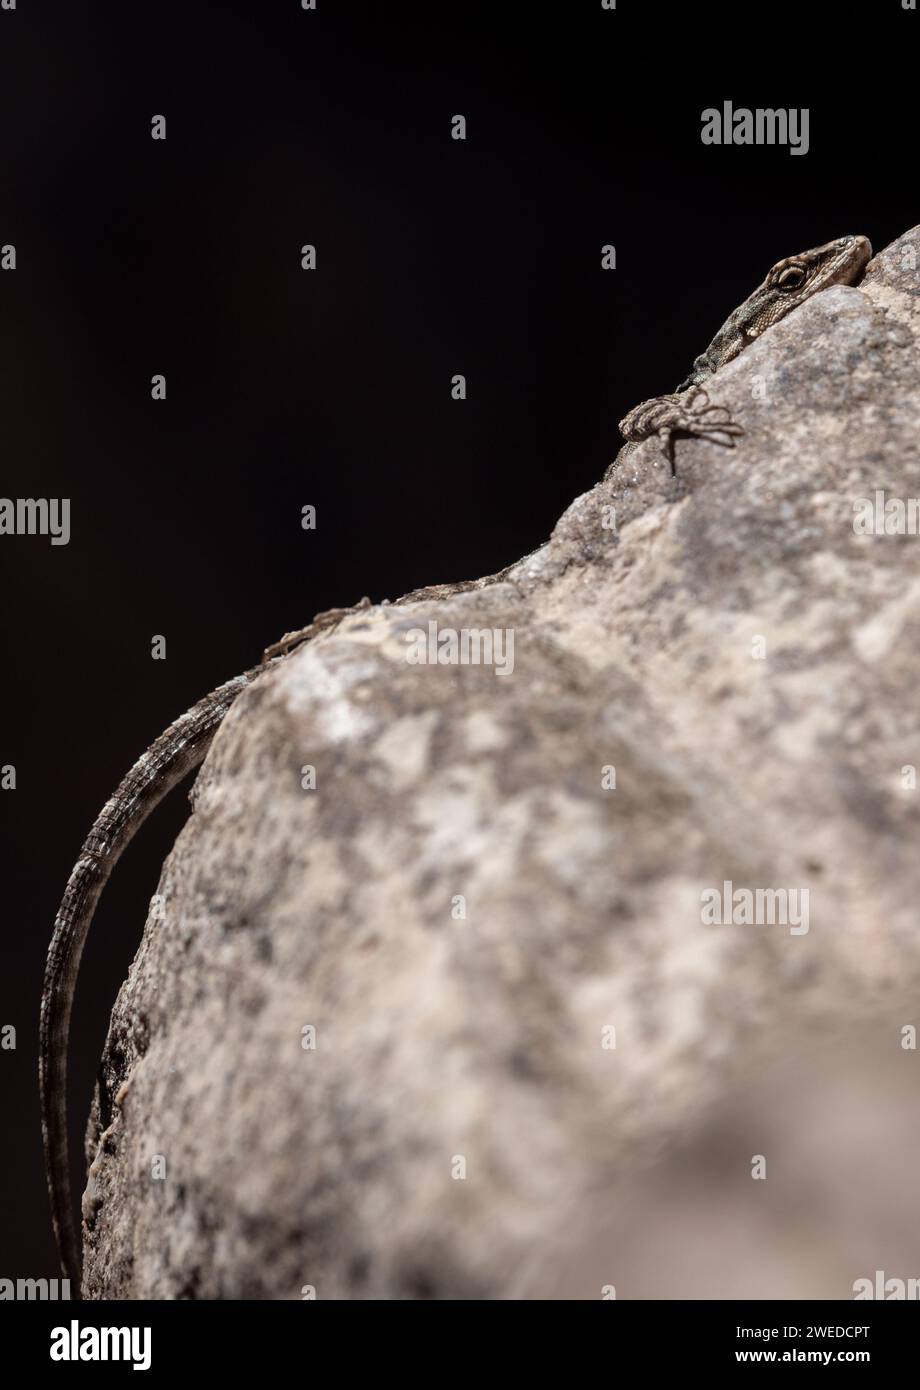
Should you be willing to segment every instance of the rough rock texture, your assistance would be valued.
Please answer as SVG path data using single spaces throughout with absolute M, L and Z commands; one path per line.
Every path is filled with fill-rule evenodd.
M 688 1222 L 708 1174 L 802 1225 L 803 1190 L 824 1193 L 828 1157 L 801 1140 L 820 1093 L 799 1095 L 801 1124 L 750 1099 L 827 1047 L 835 1080 L 835 1042 L 867 1026 L 879 1043 L 873 1079 L 837 1107 L 867 1155 L 859 1176 L 838 1178 L 832 1220 L 859 1207 L 869 1181 L 898 1186 L 881 1122 L 866 1120 L 863 1098 L 890 1083 L 917 1097 L 915 1054 L 901 1049 L 901 1027 L 916 1019 L 920 963 L 920 795 L 901 768 L 920 765 L 920 537 L 854 533 L 854 498 L 920 497 L 920 227 L 875 257 L 860 288 L 836 287 L 807 302 L 717 375 L 710 393 L 746 426 L 737 450 L 682 439 L 673 481 L 654 440 L 637 447 L 563 514 L 549 543 L 493 587 L 405 607 L 381 605 L 356 615 L 267 674 L 230 712 L 197 783 L 194 812 L 165 867 L 141 947 L 115 1009 L 89 1138 L 85 1291 L 93 1297 L 299 1297 L 307 1284 L 321 1297 L 587 1296 L 749 1291 L 851 1297 L 852 1280 L 910 1252 L 920 1275 L 916 1204 L 897 1221 L 898 1251 L 885 1246 L 886 1220 L 865 1221 L 845 1254 L 805 1221 L 813 1254 L 806 1278 L 793 1240 L 759 1282 L 744 1279 L 758 1252 L 733 1248 L 676 1282 L 667 1269 L 685 1249 Z M 700 895 L 729 878 L 736 887 L 809 889 L 809 928 L 703 924 Z M 433 619 L 440 627 L 514 629 L 514 668 L 408 663 L 406 632 Z M 629 1257 L 647 1242 L 658 1252 L 659 1281 Z M 650 1174 L 671 1171 L 684 1177 L 647 1201 Z M 731 1135 L 718 1166 L 704 1156 L 714 1133 Z M 750 1181 L 752 1155 L 767 1155 L 768 1183 Z M 630 1210 L 645 1212 L 636 1236 L 622 1230 Z M 316 790 L 301 787 L 306 764 L 316 766 Z M 316 1027 L 315 1051 L 301 1047 L 306 1025 Z M 704 1252 L 714 1224 L 696 1234 Z

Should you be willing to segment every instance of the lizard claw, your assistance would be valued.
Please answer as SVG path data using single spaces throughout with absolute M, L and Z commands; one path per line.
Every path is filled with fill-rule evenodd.
M 692 427 L 688 427 L 696 437 L 712 438 L 712 431 L 727 436 L 737 437 L 744 433 L 742 426 L 733 420 L 727 407 L 710 403 L 708 395 L 702 388 L 697 388 L 695 392 L 691 392 L 687 405 L 687 410 L 693 413 L 694 422 Z M 724 447 L 733 447 L 733 439 Z
M 676 473 L 674 450 L 676 437 L 696 437 L 727 448 L 733 448 L 737 437 L 744 434 L 743 427 L 733 420 L 727 407 L 712 404 L 707 392 L 700 386 L 694 386 L 685 393 L 673 393 L 643 403 L 632 410 L 620 423 L 620 431 L 627 440 L 640 440 L 655 434 L 659 437 L 664 455 L 670 463 L 672 475 Z

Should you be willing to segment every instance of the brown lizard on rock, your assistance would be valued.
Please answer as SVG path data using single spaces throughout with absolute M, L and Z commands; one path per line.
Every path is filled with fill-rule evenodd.
M 370 605 L 366 598 L 356 607 L 320 613 L 306 629 L 288 635 L 266 650 L 263 663 L 215 689 L 174 722 L 136 762 L 97 817 L 69 879 L 55 922 L 46 965 L 40 1013 L 39 1066 L 45 1163 L 55 1234 L 65 1274 L 79 1291 L 81 1252 L 71 1204 L 66 1123 L 67 1046 L 72 1003 L 81 954 L 99 897 L 120 854 L 161 799 L 203 761 L 216 732 L 236 697 L 265 671 L 299 645 L 335 628 L 344 618 Z M 701 385 L 772 325 L 816 292 L 834 284 L 852 284 L 859 278 L 872 252 L 866 237 L 849 236 L 777 263 L 759 287 L 726 321 L 677 392 L 644 402 L 629 413 L 619 426 L 629 444 L 657 434 L 674 471 L 674 440 L 684 434 L 707 439 L 732 447 L 742 430 L 723 407 L 711 405 Z M 516 566 L 508 566 L 497 574 L 474 581 L 420 588 L 395 601 L 401 605 L 484 588 L 505 579 Z
M 676 437 L 694 436 L 731 448 L 743 430 L 724 406 L 712 405 L 702 384 L 792 310 L 819 291 L 837 284 L 852 285 L 859 279 L 873 252 L 869 240 L 863 236 L 845 236 L 822 246 L 776 262 L 760 286 L 729 316 L 704 353 L 696 358 L 692 371 L 675 391 L 638 404 L 618 424 L 622 437 L 632 444 L 657 434 L 673 475 L 676 471 L 674 453 Z

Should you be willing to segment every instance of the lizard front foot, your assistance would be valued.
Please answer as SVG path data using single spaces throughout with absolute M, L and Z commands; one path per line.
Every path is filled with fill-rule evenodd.
M 630 411 L 619 424 L 619 430 L 624 439 L 636 442 L 657 434 L 661 442 L 663 453 L 670 463 L 672 476 L 676 473 L 674 451 L 676 438 L 692 436 L 730 448 L 734 448 L 735 438 L 744 433 L 743 427 L 733 420 L 727 407 L 711 404 L 707 392 L 699 385 L 684 392 L 667 394 L 639 404 Z

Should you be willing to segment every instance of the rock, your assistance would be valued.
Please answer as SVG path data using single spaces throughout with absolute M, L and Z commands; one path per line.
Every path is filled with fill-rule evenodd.
M 549 542 L 488 588 L 359 612 L 270 671 L 233 706 L 198 779 L 194 812 L 165 866 L 141 947 L 115 1007 L 89 1132 L 85 1294 L 105 1298 L 294 1298 L 311 1285 L 319 1298 L 599 1297 L 608 1282 L 623 1296 L 656 1287 L 632 1257 L 645 1239 L 667 1261 L 668 1230 L 686 1236 L 673 1185 L 654 1191 L 653 1176 L 686 1155 L 706 1188 L 707 1136 L 732 1134 L 730 1168 L 750 1204 L 764 1187 L 750 1178 L 753 1155 L 767 1155 L 772 1200 L 793 1212 L 798 1190 L 782 1164 L 826 1161 L 794 1145 L 775 1079 L 865 1027 L 879 1043 L 878 1077 L 905 1082 L 901 1029 L 914 1018 L 920 976 L 918 794 L 907 767 L 920 766 L 920 538 L 856 533 L 856 498 L 920 498 L 920 226 L 876 256 L 859 288 L 835 287 L 804 304 L 718 374 L 710 393 L 746 427 L 736 450 L 681 439 L 673 480 L 654 440 L 638 446 L 563 514 Z M 513 632 L 513 666 L 409 664 L 407 637 L 433 620 L 442 629 Z M 770 1267 L 771 1295 L 842 1297 L 879 1251 L 870 1238 L 803 1271 L 794 1252 Z M 794 889 L 800 926 L 705 922 L 704 894 L 728 881 L 738 890 Z M 660 1286 L 690 1296 L 733 1294 L 745 1253 L 728 1244 L 725 1262 Z M 837 1187 L 835 1221 L 859 1203 L 866 1169 Z M 645 1214 L 641 1237 L 622 1234 L 633 1203 Z M 712 1216 L 695 1235 L 704 1251 L 719 1221 Z M 316 767 L 316 790 L 302 786 L 305 766 Z M 815 1113 L 807 1086 L 796 1114 Z

